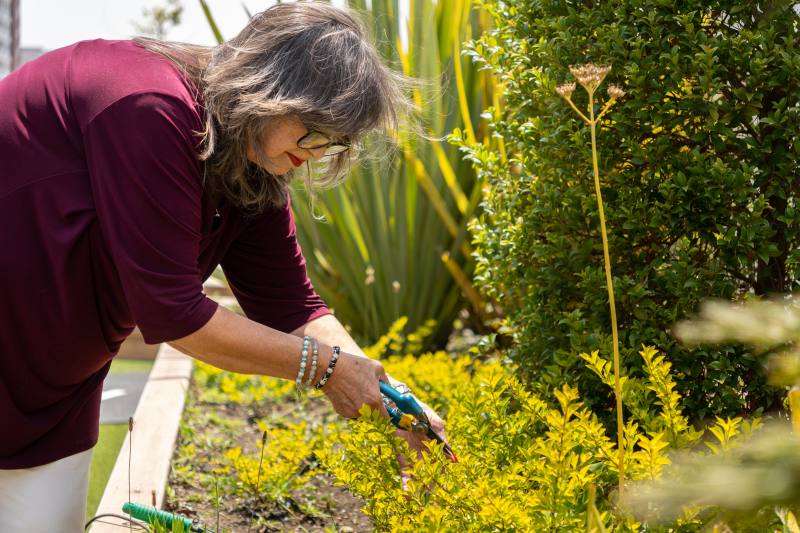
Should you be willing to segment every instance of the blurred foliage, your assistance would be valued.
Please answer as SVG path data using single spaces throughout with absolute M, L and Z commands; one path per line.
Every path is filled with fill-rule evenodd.
M 596 350 L 610 355 L 609 317 L 596 209 L 588 155 L 589 133 L 569 116 L 572 112 L 560 99 L 555 88 L 568 79 L 568 66 L 590 62 L 614 66 L 607 79 L 628 93 L 609 111 L 600 133 L 600 161 L 617 300 L 622 355 L 626 367 L 640 367 L 635 351 L 642 344 L 653 344 L 668 354 L 690 420 L 752 413 L 779 405 L 779 391 L 767 385 L 761 363 L 743 348 L 731 346 L 683 348 L 671 337 L 670 326 L 693 311 L 703 297 L 736 298 L 748 293 L 764 294 L 786 291 L 797 285 L 800 254 L 800 214 L 794 201 L 800 182 L 800 107 L 798 16 L 790 2 L 625 0 L 611 3 L 506 0 L 480 3 L 494 19 L 494 28 L 465 47 L 477 65 L 493 72 L 504 89 L 504 108 L 490 107 L 492 135 L 502 138 L 508 158 L 457 133 L 452 137 L 488 184 L 480 220 L 472 226 L 477 259 L 474 279 L 486 294 L 499 302 L 518 341 L 513 356 L 536 391 L 546 391 L 568 381 L 578 387 L 596 411 L 609 419 L 613 399 L 573 354 Z
M 722 343 L 741 343 L 751 346 L 759 354 L 768 356 L 767 365 L 770 384 L 781 387 L 794 387 L 789 395 L 790 401 L 800 386 L 800 301 L 792 295 L 765 300 L 750 297 L 746 302 L 734 303 L 717 300 L 710 300 L 703 303 L 698 317 L 678 323 L 675 328 L 676 335 L 682 342 L 691 345 Z M 800 417 L 798 417 L 796 429 L 800 430 Z
M 673 457 L 674 464 L 666 470 L 663 477 L 655 482 L 634 485 L 623 505 L 641 519 L 656 523 L 668 523 L 682 514 L 685 508 L 704 508 L 708 523 L 725 524 L 732 531 L 757 533 L 774 530 L 779 518 L 773 510 L 777 507 L 787 520 L 789 509 L 800 510 L 800 438 L 790 431 L 788 425 L 778 425 L 761 430 L 750 439 L 738 439 L 724 451 L 715 455 L 684 452 Z
M 430 320 L 420 326 L 416 331 L 409 333 L 405 333 L 405 329 L 408 324 L 408 318 L 404 316 L 397 319 L 389 328 L 388 332 L 380 337 L 373 345 L 364 348 L 364 351 L 367 356 L 373 358 L 384 358 L 391 355 L 408 354 L 418 354 L 422 353 L 425 341 L 432 333 L 436 324 L 434 320 Z
M 787 295 L 765 300 L 754 297 L 737 303 L 714 300 L 704 302 L 698 317 L 676 324 L 676 334 L 681 341 L 690 345 L 728 343 L 742 343 L 752 347 L 760 354 L 769 357 L 769 379 L 773 384 L 792 387 L 788 399 L 793 425 L 778 421 L 748 441 L 731 445 L 706 443 L 718 456 L 710 458 L 694 453 L 682 453 L 673 457 L 674 465 L 666 469 L 663 479 L 637 486 L 624 500 L 624 506 L 640 517 L 654 521 L 668 521 L 679 515 L 686 506 L 714 505 L 714 521 L 736 531 L 764 531 L 775 523 L 775 515 L 767 510 L 774 508 L 781 523 L 778 531 L 791 532 L 800 531 L 793 511 L 800 509 L 800 428 L 800 344 L 800 303 L 795 296 Z M 722 442 L 724 436 L 737 432 L 737 424 L 721 424 L 711 432 Z
M 139 33 L 159 39 L 164 39 L 170 28 L 180 24 L 184 8 L 180 0 L 166 0 L 164 5 L 158 5 L 141 9 L 144 20 L 142 23 L 134 22 L 134 26 Z
M 215 403 L 223 403 L 229 401 L 245 404 L 258 404 L 266 400 L 285 399 L 295 394 L 294 382 L 287 380 L 280 380 L 265 376 L 227 372 L 201 361 L 196 361 L 193 376 L 194 381 L 201 385 L 200 401 Z

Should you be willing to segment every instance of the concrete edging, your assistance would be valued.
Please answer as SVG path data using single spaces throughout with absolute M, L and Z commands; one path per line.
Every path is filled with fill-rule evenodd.
M 155 362 L 135 412 L 132 439 L 132 452 L 129 456 L 131 433 L 126 436 L 95 515 L 110 513 L 122 515 L 122 503 L 129 501 L 149 505 L 155 504 L 159 509 L 162 505 L 173 452 L 192 371 L 192 359 L 164 343 L 159 346 Z M 120 533 L 119 525 L 96 523 L 89 529 L 93 533 Z M 130 499 L 129 494 L 129 458 L 130 464 Z

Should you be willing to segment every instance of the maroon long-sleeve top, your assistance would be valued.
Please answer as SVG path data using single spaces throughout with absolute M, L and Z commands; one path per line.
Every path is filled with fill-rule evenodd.
M 202 293 L 202 283 L 220 263 L 241 306 L 250 318 L 286 333 L 329 311 L 309 283 L 290 208 L 272 208 L 257 216 L 246 216 L 225 202 L 215 204 L 204 191 L 197 132 L 203 130 L 203 109 L 192 87 L 169 61 L 128 41 L 86 41 L 48 53 L 0 80 L 0 468 L 24 468 L 44 464 L 87 449 L 96 444 L 102 382 L 121 343 L 137 324 L 149 344 L 178 339 L 201 328 L 218 307 Z

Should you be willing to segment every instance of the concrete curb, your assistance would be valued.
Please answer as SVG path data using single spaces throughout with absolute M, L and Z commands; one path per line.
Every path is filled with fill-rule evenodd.
M 96 515 L 108 513 L 123 515 L 121 510 L 123 503 L 130 500 L 137 503 L 161 507 L 163 500 L 172 457 L 192 370 L 192 360 L 165 343 L 159 347 L 155 362 L 135 412 L 133 433 L 126 436 L 98 508 Z M 120 533 L 120 526 L 97 522 L 89 529 L 93 533 Z M 129 459 L 130 463 L 130 498 L 129 493 Z M 132 455 L 128 456 L 132 443 Z M 103 522 L 112 522 L 113 518 Z

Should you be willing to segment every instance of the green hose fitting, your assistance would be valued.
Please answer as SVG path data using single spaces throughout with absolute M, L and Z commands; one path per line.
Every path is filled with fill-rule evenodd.
M 150 524 L 157 522 L 164 525 L 170 532 L 173 528 L 173 522 L 182 522 L 184 532 L 215 533 L 192 523 L 192 520 L 182 515 L 163 511 L 150 506 L 129 502 L 125 502 L 122 508 L 123 512 L 137 519 Z

